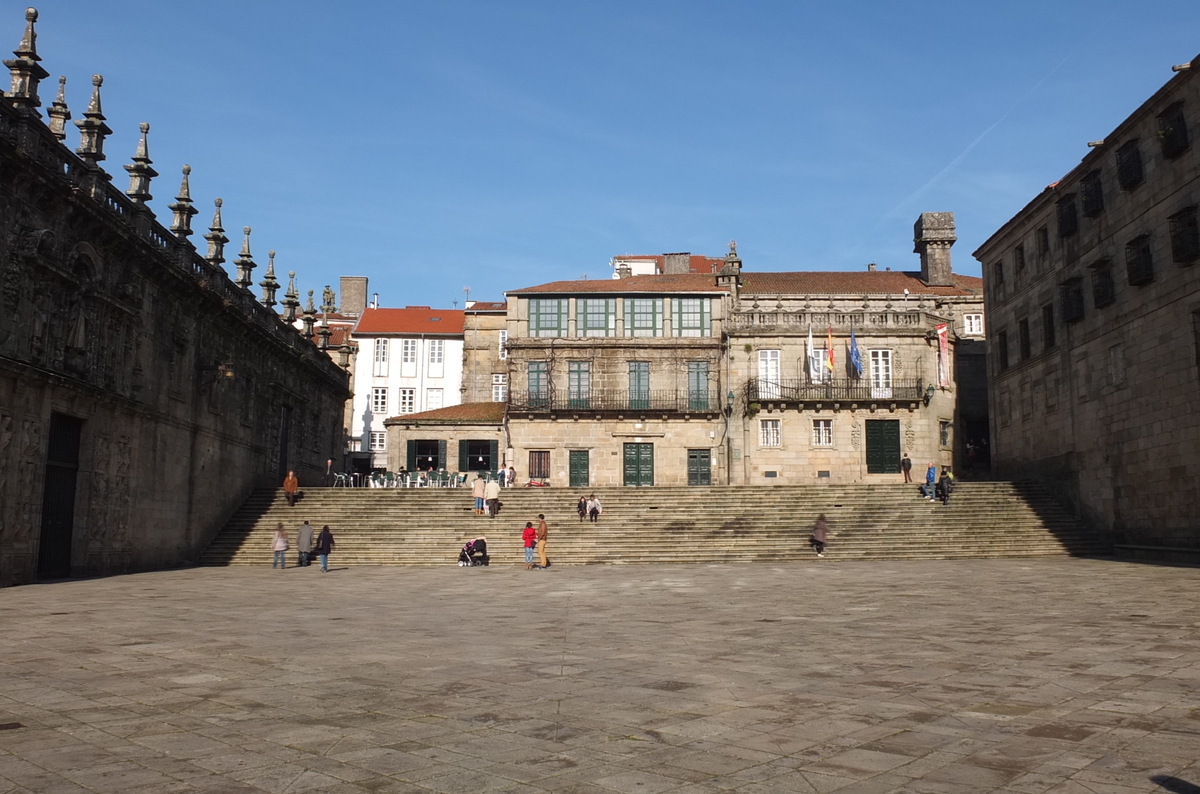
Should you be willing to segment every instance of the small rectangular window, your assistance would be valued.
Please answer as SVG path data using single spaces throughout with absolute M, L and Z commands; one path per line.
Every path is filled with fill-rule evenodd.
M 529 477 L 535 479 L 545 479 L 550 477 L 550 451 L 547 450 L 543 451 L 535 450 L 529 452 Z
M 374 387 L 371 392 L 371 408 L 373 414 L 380 415 L 386 415 L 387 409 L 387 387 Z
M 444 340 L 435 339 L 429 341 L 429 364 L 442 364 L 444 360 Z
M 1056 340 L 1053 304 L 1048 304 L 1042 307 L 1042 323 L 1043 345 L 1044 349 L 1048 350 L 1052 348 L 1056 345 Z
M 1115 301 L 1115 286 L 1112 271 L 1112 263 L 1110 259 L 1105 258 L 1098 261 L 1090 266 L 1093 295 L 1093 302 L 1096 308 L 1101 308 L 1111 304 Z
M 781 446 L 781 420 L 775 419 L 765 419 L 760 421 L 760 446 L 765 447 L 777 447 Z
M 501 373 L 493 374 L 492 389 L 492 402 L 505 402 L 507 398 L 507 376 Z
M 939 444 L 940 448 L 945 449 L 951 448 L 952 440 L 952 423 L 947 420 L 939 420 Z
M 443 407 L 443 388 L 430 388 L 426 390 L 426 410 L 436 410 Z
M 1080 202 L 1083 216 L 1095 218 L 1104 211 L 1103 187 L 1100 169 L 1092 171 L 1083 177 L 1080 183 Z
M 1150 234 L 1143 234 L 1132 240 L 1126 245 L 1126 260 L 1128 275 L 1128 283 L 1133 286 L 1145 285 L 1153 281 L 1154 277 Z
M 399 391 L 399 414 L 407 414 L 415 412 L 415 388 L 401 388 Z
M 507 348 L 508 334 L 507 330 L 499 330 L 498 359 L 502 361 L 507 359 Z
M 1169 220 L 1173 261 L 1180 265 L 1189 265 L 1200 259 L 1200 225 L 1198 225 L 1197 206 L 1191 206 L 1171 216 Z
M 371 452 L 372 451 L 386 451 L 386 432 L 371 432 L 369 442 Z
M 812 440 L 813 446 L 831 447 L 833 444 L 832 419 L 818 419 L 813 421 L 813 435 Z
M 992 269 L 995 282 L 998 287 L 1002 287 L 1005 282 L 1005 277 L 1004 264 L 1002 260 L 995 262 Z
M 1000 331 L 997 337 L 997 347 L 999 366 L 999 371 L 1006 371 L 1009 367 L 1009 361 L 1008 340 L 1007 331 Z
M 1021 360 L 1025 360 L 1031 357 L 1032 351 L 1029 327 L 1029 323 L 1027 318 L 1021 318 L 1018 322 L 1018 336 L 1019 352 Z
M 964 335 L 983 335 L 983 314 L 967 314 L 962 317 L 964 322 L 963 329 Z
M 1184 153 L 1190 145 L 1187 127 L 1183 111 L 1183 101 L 1172 104 L 1157 117 L 1159 138 L 1161 143 L 1163 157 L 1167 159 L 1173 159 Z
M 1022 272 L 1026 266 L 1026 258 L 1025 249 L 1023 244 L 1018 244 L 1013 248 L 1015 268 L 1018 273 Z
M 1048 255 L 1050 250 L 1050 239 L 1048 227 L 1043 226 L 1036 229 L 1037 253 L 1039 257 L 1044 257 Z
M 402 364 L 412 364 L 416 362 L 417 350 L 417 340 L 413 339 L 403 339 L 401 342 Z
M 374 348 L 373 375 L 377 377 L 386 377 L 388 374 L 388 348 L 389 340 L 385 338 L 378 338 L 374 340 Z
M 1085 315 L 1082 278 L 1074 277 L 1063 282 L 1060 287 L 1060 294 L 1062 306 L 1062 313 L 1064 322 L 1072 323 L 1082 320 Z
M 1069 193 L 1060 198 L 1056 204 L 1058 231 L 1058 237 L 1065 238 L 1074 235 L 1078 230 L 1078 214 L 1075 193 Z
M 1140 184 L 1144 178 L 1143 163 L 1138 139 L 1132 139 L 1118 148 L 1116 153 L 1118 182 L 1123 190 L 1129 190 Z

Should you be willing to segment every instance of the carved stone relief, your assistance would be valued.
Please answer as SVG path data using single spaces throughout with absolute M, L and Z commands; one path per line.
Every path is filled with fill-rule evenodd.
M 862 438 L 862 428 L 860 423 L 856 420 L 852 420 L 851 431 L 851 440 L 852 448 L 857 449 L 861 448 Z

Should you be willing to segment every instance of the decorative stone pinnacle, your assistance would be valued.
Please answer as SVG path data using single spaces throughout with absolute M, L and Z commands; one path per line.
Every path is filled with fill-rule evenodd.
M 208 249 L 205 258 L 213 267 L 218 267 L 226 261 L 223 254 L 224 246 L 230 240 L 223 234 L 221 210 L 223 202 L 221 198 L 216 198 L 214 202 L 215 212 L 209 234 L 203 235 L 208 244 Z
M 103 82 L 103 77 L 97 74 L 92 77 L 93 89 L 91 99 L 83 119 L 75 122 L 80 131 L 80 146 L 77 150 L 77 154 L 90 165 L 94 166 L 105 159 L 103 149 L 105 138 L 113 132 L 105 123 L 105 118 L 101 109 L 100 88 Z
M 296 319 L 296 314 L 300 304 L 295 284 L 295 271 L 289 271 L 289 282 L 285 297 L 281 304 L 284 306 L 284 321 L 290 325 L 294 323 Z M 307 334 L 311 337 L 311 329 Z
M 123 166 L 130 175 L 130 185 L 126 193 L 135 204 L 143 205 L 153 198 L 149 191 L 151 179 L 159 175 L 151 166 L 152 162 L 148 155 L 148 149 L 147 136 L 151 126 L 147 123 L 143 122 L 138 125 L 141 134 L 132 164 Z
M 244 234 L 244 240 L 241 252 L 234 263 L 237 269 L 237 277 L 234 282 L 248 291 L 253 282 L 251 273 L 256 266 L 252 259 L 250 248 L 250 241 L 251 227 L 245 226 L 243 230 Z
M 38 94 L 38 83 L 50 75 L 40 64 L 40 59 L 36 51 L 36 33 L 34 25 L 39 15 L 35 8 L 27 8 L 25 16 L 27 23 L 23 36 L 17 49 L 12 52 L 16 57 L 3 62 L 11 71 L 11 86 L 8 96 L 14 105 L 34 110 L 41 104 Z
M 184 240 L 192 234 L 191 218 L 199 212 L 193 205 L 190 195 L 189 178 L 191 171 L 190 165 L 184 164 L 182 168 L 182 180 L 179 193 L 176 197 L 176 201 L 167 207 L 173 212 L 173 221 L 170 229 L 179 240 Z
M 308 299 L 306 307 L 303 313 L 303 332 L 306 338 L 311 339 L 313 335 L 316 312 L 313 299 L 314 291 L 310 289 L 307 293 Z
M 272 309 L 276 304 L 275 295 L 280 285 L 275 276 L 274 260 L 276 253 L 274 250 L 269 250 L 268 253 L 269 260 L 267 270 L 264 277 L 264 281 L 258 285 L 263 288 L 263 295 L 261 303 L 268 308 Z
M 50 117 L 49 127 L 53 135 L 60 141 L 65 140 L 66 134 L 65 128 L 66 122 L 72 118 L 65 100 L 65 92 L 66 76 L 60 76 L 57 96 L 47 112 Z

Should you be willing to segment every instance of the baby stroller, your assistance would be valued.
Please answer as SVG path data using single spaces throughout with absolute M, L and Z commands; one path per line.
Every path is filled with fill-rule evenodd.
M 467 567 L 488 566 L 490 561 L 487 551 L 487 547 L 486 538 L 481 537 L 468 542 L 462 548 L 460 552 L 458 563 L 460 567 Z

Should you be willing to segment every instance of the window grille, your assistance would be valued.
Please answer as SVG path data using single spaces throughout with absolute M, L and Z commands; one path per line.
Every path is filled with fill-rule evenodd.
M 1004 265 L 1003 261 L 997 261 L 993 266 L 993 272 L 996 284 L 998 287 L 1002 287 L 1005 282 L 1005 278 Z
M 529 451 L 529 474 L 530 478 L 539 479 L 545 479 L 550 477 L 550 451 Z
M 1104 211 L 1103 186 L 1100 170 L 1096 169 L 1084 176 L 1080 183 L 1080 202 L 1083 215 L 1087 217 L 1096 217 Z
M 1007 331 L 1000 331 L 997 340 L 997 345 L 999 357 L 999 367 L 1000 371 L 1004 371 L 1008 369 L 1009 365 L 1008 340 Z
M 1170 216 L 1170 230 L 1173 261 L 1180 265 L 1190 265 L 1200 258 L 1200 225 L 1198 225 L 1197 206 L 1191 206 L 1174 215 Z
M 951 437 L 952 422 L 945 420 L 939 420 L 939 443 L 941 448 L 948 449 L 951 447 L 952 435 Z
M 1043 343 L 1044 349 L 1048 350 L 1052 348 L 1056 345 L 1056 340 L 1053 304 L 1048 304 L 1042 307 L 1042 323 Z
M 1064 195 L 1056 204 L 1058 232 L 1060 238 L 1070 237 L 1078 231 L 1078 215 L 1076 203 L 1076 195 L 1072 193 Z
M 1019 352 L 1021 360 L 1025 360 L 1031 357 L 1032 352 L 1030 336 L 1029 323 L 1027 318 L 1021 318 L 1018 322 L 1018 336 Z
M 1145 285 L 1153 281 L 1154 277 L 1150 234 L 1143 234 L 1132 240 L 1126 245 L 1126 260 L 1128 275 L 1128 283 L 1133 286 Z
M 1026 265 L 1026 258 L 1025 249 L 1023 244 L 1017 244 L 1014 248 L 1014 259 L 1016 271 L 1019 273 L 1023 271 Z
M 1123 190 L 1130 190 L 1142 182 L 1144 178 L 1143 163 L 1138 139 L 1132 139 L 1118 148 L 1116 153 L 1118 182 Z
M 833 446 L 832 419 L 818 419 L 813 421 L 813 438 L 812 442 L 814 446 L 821 446 L 828 447 Z
M 1068 323 L 1082 320 L 1085 315 L 1082 278 L 1076 277 L 1064 281 L 1060 288 L 1063 320 Z
M 781 420 L 775 419 L 765 419 L 760 421 L 760 446 L 765 447 L 777 447 L 781 446 Z
M 1162 148 L 1163 157 L 1167 159 L 1173 159 L 1184 153 L 1190 145 L 1186 123 L 1183 112 L 1183 102 L 1176 102 L 1170 106 L 1157 117 L 1158 125 L 1158 132 Z
M 1115 301 L 1115 286 L 1112 271 L 1112 261 L 1106 258 L 1098 261 L 1090 266 L 1093 297 L 1093 302 L 1096 308 L 1101 308 L 1111 304 Z

